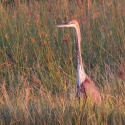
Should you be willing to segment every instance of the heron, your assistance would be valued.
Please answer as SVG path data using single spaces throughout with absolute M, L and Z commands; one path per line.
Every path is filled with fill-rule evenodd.
M 76 94 L 79 99 L 80 102 L 80 97 L 83 96 L 83 98 L 87 101 L 89 97 L 90 101 L 91 101 L 97 104 L 100 104 L 101 103 L 101 99 L 100 92 L 99 93 L 98 89 L 93 82 L 88 76 L 85 72 L 84 68 L 83 67 L 81 52 L 81 36 L 79 24 L 76 20 L 71 20 L 71 21 L 61 24 L 57 25 L 57 27 L 74 27 L 76 31 L 76 43 L 75 41 L 76 50 L 77 66 L 77 81 L 76 79 L 77 85 L 77 92 Z

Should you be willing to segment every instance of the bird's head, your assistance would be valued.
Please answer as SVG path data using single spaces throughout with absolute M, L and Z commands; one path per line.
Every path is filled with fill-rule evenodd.
M 72 27 L 77 28 L 79 25 L 77 21 L 75 20 L 71 20 L 71 21 L 61 24 L 57 25 L 57 27 Z
M 57 27 L 74 27 L 76 30 L 78 40 L 79 44 L 81 40 L 81 36 L 79 24 L 76 20 L 73 20 L 69 21 L 69 22 L 57 25 Z

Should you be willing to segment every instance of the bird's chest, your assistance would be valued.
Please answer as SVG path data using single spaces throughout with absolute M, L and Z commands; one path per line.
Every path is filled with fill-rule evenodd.
M 77 84 L 80 86 L 84 81 L 86 77 L 86 74 L 85 73 L 82 65 L 81 65 L 77 67 Z

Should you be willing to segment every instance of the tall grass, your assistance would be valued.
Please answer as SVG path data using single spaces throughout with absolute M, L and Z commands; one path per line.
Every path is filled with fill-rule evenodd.
M 60 1 L 53 0 L 53 2 L 45 1 L 17 1 L 12 4 L 0 4 L 0 84 L 0 124 L 5 125 L 18 125 L 23 124 L 30 125 L 34 124 L 53 125 L 109 125 L 125 124 L 125 94 L 124 90 L 125 86 L 124 83 L 125 73 L 123 64 L 125 60 L 125 34 L 124 36 L 125 28 L 125 2 L 121 0 L 103 0 L 99 1 L 95 0 L 86 2 L 87 1 L 82 2 L 79 0 L 75 1 L 59 0 Z M 83 99 L 79 105 L 79 103 L 75 96 L 76 92 L 75 90 L 76 82 L 76 59 L 74 43 L 75 37 L 75 30 L 70 28 L 58 29 L 56 25 L 72 19 L 75 19 L 79 21 L 81 29 L 82 39 L 81 45 L 82 51 L 82 55 L 84 62 L 84 67 L 88 75 L 89 75 L 99 88 L 102 98 L 102 103 L 100 106 L 92 105 L 90 99 L 85 103 Z

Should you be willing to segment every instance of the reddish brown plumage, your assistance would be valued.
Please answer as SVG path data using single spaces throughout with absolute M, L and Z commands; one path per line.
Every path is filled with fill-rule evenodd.
M 87 76 L 85 80 L 81 85 L 80 88 L 82 89 L 80 89 L 82 94 L 83 94 L 84 99 L 87 100 L 87 98 L 90 98 L 94 103 L 99 104 L 101 103 L 101 99 L 100 94 L 97 87 L 95 85 L 90 79 L 88 76 Z

